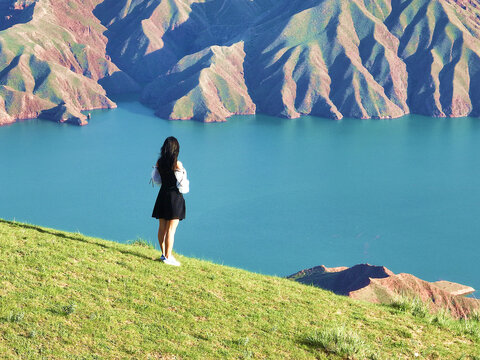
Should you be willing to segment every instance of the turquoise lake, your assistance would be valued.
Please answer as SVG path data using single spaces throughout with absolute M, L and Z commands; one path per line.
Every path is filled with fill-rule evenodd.
M 153 116 L 153 111 L 134 101 L 121 101 L 117 110 L 93 111 L 89 126 L 78 127 L 37 120 L 24 121 L 0 128 L 0 217 L 86 234 L 120 242 L 142 238 L 156 243 L 157 221 L 150 216 L 158 190 L 149 184 L 150 173 L 164 139 L 173 134 L 181 144 L 180 158 L 187 170 L 191 184 L 190 193 L 186 195 L 187 219 L 179 224 L 174 249 L 179 253 L 262 273 L 286 276 L 299 270 L 323 264 L 327 266 L 349 266 L 360 263 L 383 265 L 395 272 L 407 272 L 429 281 L 450 280 L 480 288 L 480 118 L 445 119 L 411 116 L 390 120 L 369 120 L 347 119 L 339 121 L 310 117 L 291 120 L 262 116 L 236 116 L 225 123 L 207 124 L 190 121 L 166 121 Z

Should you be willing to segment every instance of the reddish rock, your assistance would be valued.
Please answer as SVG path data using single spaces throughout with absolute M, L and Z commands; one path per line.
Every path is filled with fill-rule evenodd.
M 103 34 L 105 29 L 92 13 L 95 5 L 94 1 L 71 0 L 67 2 L 55 0 L 31 1 L 26 0 L 13 2 L 9 8 L 3 8 L 0 3 L 0 15 L 11 15 L 11 21 L 0 37 L 0 95 L 3 101 L 0 101 L 0 125 L 20 119 L 35 118 L 41 114 L 45 118 L 80 125 L 86 124 L 85 117 L 79 112 L 84 109 L 111 108 L 117 106 L 107 97 L 105 89 L 98 82 L 104 81 L 106 88 L 112 88 L 118 93 L 123 84 L 126 92 L 139 90 L 138 84 L 106 58 L 106 47 L 107 39 Z M 59 116 L 53 116 L 50 110 L 64 104 L 67 109 Z
M 43 110 L 39 116 L 41 118 L 46 119 L 57 122 L 63 123 L 67 123 L 81 126 L 88 125 L 87 116 L 82 114 L 74 109 L 69 108 L 65 103 L 62 103 L 57 106 L 47 110 Z
M 156 108 L 156 115 L 168 119 L 186 120 L 191 119 L 207 122 L 222 122 L 232 115 L 245 114 L 255 114 L 255 107 L 243 78 L 245 54 L 243 41 L 229 46 L 212 46 L 200 52 L 186 56 L 182 59 L 178 63 L 166 76 L 160 77 L 148 85 L 143 92 L 142 101 Z
M 439 281 L 433 282 L 434 285 L 447 292 L 451 294 L 451 295 L 460 296 L 468 295 L 473 293 L 476 291 L 472 287 L 459 284 L 448 281 L 440 280 L 442 281 Z
M 395 274 L 383 266 L 374 266 L 367 264 L 362 264 L 351 267 L 327 268 L 324 265 L 304 270 L 287 277 L 293 280 L 306 284 L 315 286 L 356 299 L 377 303 L 392 303 L 398 296 L 417 297 L 429 306 L 432 311 L 437 311 L 442 308 L 449 310 L 452 315 L 458 318 L 467 317 L 474 309 L 480 309 L 480 300 L 458 296 L 458 290 L 468 288 L 474 291 L 472 288 L 457 284 L 450 283 L 448 287 L 441 283 L 439 285 L 422 280 L 410 274 Z

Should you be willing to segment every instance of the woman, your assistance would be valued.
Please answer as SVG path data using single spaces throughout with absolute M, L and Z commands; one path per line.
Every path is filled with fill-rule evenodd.
M 178 161 L 179 147 L 179 143 L 175 137 L 168 137 L 165 141 L 161 149 L 161 153 L 152 173 L 152 178 L 153 182 L 161 186 L 153 210 L 152 217 L 159 219 L 159 223 L 158 238 L 162 253 L 160 260 L 169 265 L 180 266 L 180 262 L 178 262 L 172 254 L 175 232 L 179 221 L 185 219 L 185 201 L 182 194 L 189 192 L 189 182 L 186 171 L 180 161 Z

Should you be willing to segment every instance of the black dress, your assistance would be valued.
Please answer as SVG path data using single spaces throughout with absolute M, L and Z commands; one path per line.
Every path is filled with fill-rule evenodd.
M 162 184 L 157 197 L 153 211 L 152 217 L 159 219 L 171 220 L 175 219 L 184 220 L 186 211 L 184 196 L 179 191 L 176 185 L 177 181 L 173 170 L 162 170 L 160 173 Z

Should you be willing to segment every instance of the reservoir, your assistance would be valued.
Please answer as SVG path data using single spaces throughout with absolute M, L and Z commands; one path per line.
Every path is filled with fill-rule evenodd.
M 257 272 L 282 276 L 317 265 L 344 266 L 366 263 L 385 266 L 396 273 L 407 272 L 429 281 L 448 280 L 480 288 L 480 119 L 470 118 L 446 119 L 412 116 L 389 120 L 344 119 L 340 121 L 311 117 L 284 119 L 260 115 L 231 117 L 226 123 L 208 124 L 190 121 L 165 121 L 154 116 L 153 111 L 132 100 L 119 101 L 117 110 L 93 110 L 91 123 L 83 128 L 39 120 L 29 120 L 0 128 L 0 217 L 123 242 L 141 238 L 156 244 L 157 220 L 150 217 L 158 190 L 149 184 L 150 174 L 164 139 L 171 135 L 177 137 L 181 146 L 179 158 L 187 169 L 190 182 L 190 193 L 186 195 L 187 217 L 178 227 L 174 249 L 179 253 Z

